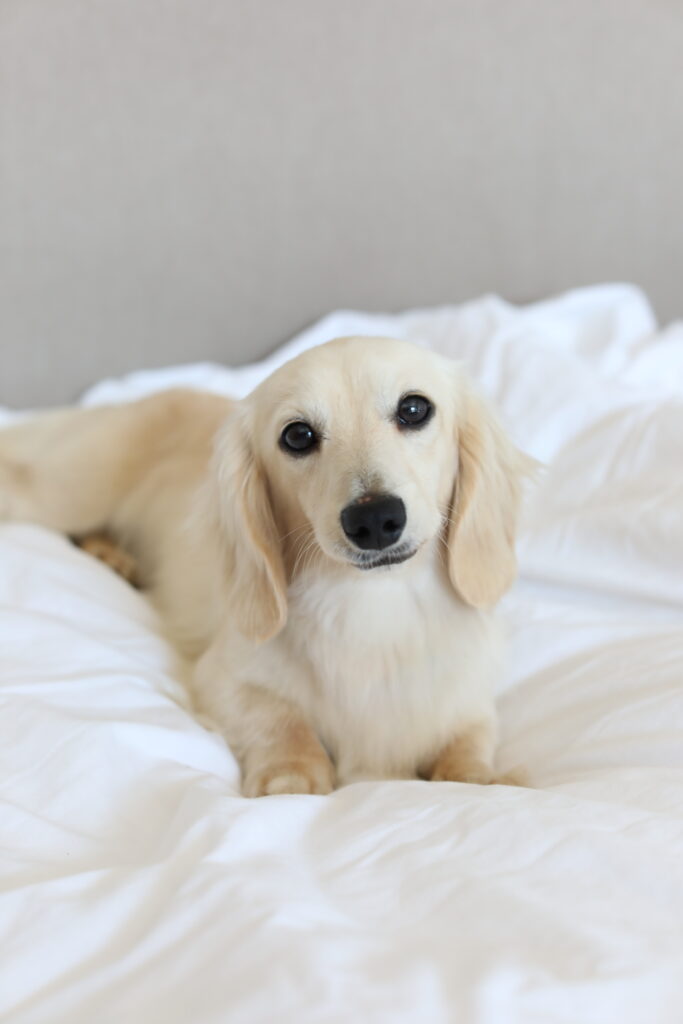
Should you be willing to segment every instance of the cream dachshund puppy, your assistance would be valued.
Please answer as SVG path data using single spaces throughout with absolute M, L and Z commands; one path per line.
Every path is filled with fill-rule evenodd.
M 515 526 L 522 480 L 534 463 L 515 448 L 455 363 L 401 341 L 349 337 L 309 350 L 276 371 L 240 403 L 194 391 L 167 391 L 131 404 L 47 413 L 0 432 L 0 518 L 28 520 L 77 536 L 107 528 L 129 550 L 174 643 L 192 662 L 196 705 L 217 724 L 240 762 L 244 794 L 328 793 L 334 786 L 359 779 L 413 777 L 483 783 L 495 782 L 496 719 L 492 687 L 500 661 L 499 633 L 490 609 L 515 578 Z

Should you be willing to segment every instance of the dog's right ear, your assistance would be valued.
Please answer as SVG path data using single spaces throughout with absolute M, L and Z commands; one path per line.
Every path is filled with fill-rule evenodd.
M 279 632 L 285 624 L 287 616 L 287 587 L 278 529 L 275 521 L 266 477 L 254 454 L 244 408 L 238 404 L 233 413 L 217 433 L 212 464 L 212 486 L 221 544 L 224 550 L 231 608 L 241 632 L 254 642 L 264 642 Z
M 486 608 L 494 604 L 510 586 L 516 573 L 515 538 L 518 513 L 524 479 L 533 476 L 539 464 L 515 447 L 483 400 L 468 389 L 463 396 L 463 407 L 457 433 L 458 463 L 447 538 L 449 575 L 455 590 L 466 603 L 477 608 Z

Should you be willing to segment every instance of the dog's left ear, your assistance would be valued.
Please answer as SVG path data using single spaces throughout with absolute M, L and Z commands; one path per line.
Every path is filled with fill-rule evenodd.
M 278 528 L 276 523 L 266 475 L 254 452 L 243 406 L 238 408 L 217 434 L 212 467 L 212 500 L 218 516 L 219 542 L 224 554 L 224 567 L 231 610 L 242 633 L 255 642 L 264 642 L 278 633 L 284 627 L 287 617 L 287 587 Z
M 452 585 L 464 601 L 473 607 L 484 608 L 493 605 L 511 585 L 516 573 L 515 536 L 523 479 L 532 475 L 537 463 L 514 446 L 484 401 L 467 389 L 464 398 L 464 410 L 459 419 L 457 431 L 458 468 L 455 483 L 447 538 L 449 575 Z

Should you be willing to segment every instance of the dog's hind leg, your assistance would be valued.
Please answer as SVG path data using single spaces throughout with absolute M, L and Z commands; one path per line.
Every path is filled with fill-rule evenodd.
M 106 565 L 134 587 L 141 587 L 138 567 L 136 559 L 125 550 L 108 532 L 101 531 L 72 538 L 74 544 L 81 549 Z

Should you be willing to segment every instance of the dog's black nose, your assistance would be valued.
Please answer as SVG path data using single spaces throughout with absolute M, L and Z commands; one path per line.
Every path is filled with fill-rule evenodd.
M 406 522 L 406 512 L 404 503 L 400 498 L 393 496 L 381 496 L 375 498 L 363 499 L 344 508 L 341 513 L 341 522 L 345 535 L 354 545 L 363 550 L 381 550 L 388 547 L 397 541 L 403 532 Z

